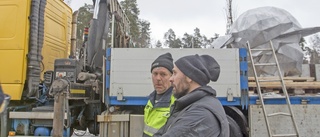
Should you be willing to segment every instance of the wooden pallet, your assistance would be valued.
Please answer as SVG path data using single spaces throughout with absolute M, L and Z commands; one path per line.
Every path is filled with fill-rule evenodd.
M 294 88 L 311 89 L 320 89 L 320 82 L 285 82 L 287 88 Z M 267 88 L 282 88 L 280 82 L 264 82 L 262 83 L 261 81 L 260 86 L 260 87 Z M 250 87 L 255 87 L 253 88 L 257 87 L 255 82 L 249 82 L 248 85 Z
M 285 84 L 288 90 L 289 89 L 320 89 L 320 81 L 313 81 L 316 79 L 313 77 L 284 77 Z M 262 88 L 271 89 L 275 89 L 282 88 L 280 82 L 260 82 L 260 87 Z M 256 84 L 254 77 L 248 77 L 248 84 L 249 88 L 255 88 L 257 87 Z M 278 79 L 278 77 L 265 77 L 259 79 L 265 80 L 269 80 Z
M 300 82 L 304 82 L 306 81 L 310 82 L 315 81 L 315 78 L 313 77 L 283 77 L 284 81 Z M 260 77 L 261 80 L 268 80 L 279 79 L 279 77 Z M 248 81 L 251 82 L 255 82 L 255 78 L 253 77 L 248 77 Z

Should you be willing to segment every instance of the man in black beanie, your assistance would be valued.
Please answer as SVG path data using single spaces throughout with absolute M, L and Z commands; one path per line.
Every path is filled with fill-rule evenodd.
M 229 125 L 226 114 L 220 101 L 216 98 L 216 91 L 211 87 L 206 85 L 211 81 L 217 81 L 219 77 L 220 71 L 220 67 L 218 63 L 215 59 L 208 55 L 200 55 L 202 56 L 196 55 L 185 56 L 181 58 L 176 61 L 173 70 L 173 74 L 170 79 L 173 87 L 173 94 L 177 99 L 172 107 L 171 114 L 167 122 L 154 136 L 156 137 L 160 136 L 165 137 L 178 137 L 182 136 L 195 137 L 229 137 Z
M 173 64 L 173 60 L 171 55 L 170 53 L 166 53 L 161 55 L 151 64 L 151 66 L 152 82 L 155 90 L 149 95 L 149 99 L 148 102 L 145 107 L 144 112 L 144 132 L 143 136 L 146 137 L 153 136 L 154 132 L 155 133 L 166 123 L 167 119 L 170 115 L 170 108 L 173 103 L 174 103 L 175 99 L 173 95 L 172 94 L 172 89 L 171 83 L 169 80 L 172 75 Z

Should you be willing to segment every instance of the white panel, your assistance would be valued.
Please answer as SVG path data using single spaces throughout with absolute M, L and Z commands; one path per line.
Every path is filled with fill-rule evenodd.
M 310 65 L 308 64 L 302 64 L 302 72 L 301 77 L 310 77 Z
M 315 77 L 316 81 L 320 81 L 320 64 L 315 64 Z
M 143 136 L 144 124 L 144 115 L 130 115 L 130 136 L 133 137 L 141 137 Z
M 319 125 L 320 121 L 319 117 L 320 111 L 320 105 L 312 105 L 292 105 L 292 109 L 294 114 L 300 137 L 318 137 L 320 132 L 320 127 Z M 249 111 L 250 137 L 268 137 L 268 133 L 261 105 L 250 105 Z M 295 132 L 291 118 L 289 116 L 285 116 L 274 116 L 268 118 L 270 127 L 273 134 L 295 134 Z M 288 113 L 289 111 L 287 105 L 266 105 L 266 110 L 268 114 L 272 113 L 281 112 Z
M 234 92 L 234 97 L 240 97 L 240 90 L 239 57 L 239 53 L 238 49 L 158 49 L 140 48 L 136 49 L 132 48 L 113 48 L 111 52 L 111 56 L 110 91 L 110 96 L 116 96 L 118 88 L 122 88 L 124 96 L 147 96 L 154 90 L 152 84 L 151 73 L 150 71 L 151 67 L 151 63 L 160 55 L 169 52 L 172 54 L 174 61 L 183 56 L 188 55 L 192 55 L 197 54 L 201 55 L 206 54 L 213 56 L 217 61 L 220 64 L 221 70 L 220 76 L 217 82 L 211 82 L 210 85 L 216 90 L 219 97 L 225 97 L 228 89 Z

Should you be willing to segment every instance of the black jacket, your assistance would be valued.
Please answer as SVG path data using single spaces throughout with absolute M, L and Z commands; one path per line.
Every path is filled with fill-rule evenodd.
M 176 100 L 174 105 L 172 106 L 171 115 L 168 120 L 166 124 L 153 136 L 158 137 L 160 136 L 165 137 L 229 137 L 229 126 L 227 118 L 224 110 L 219 100 L 215 98 L 216 94 L 215 90 L 208 86 L 203 86 L 196 89 L 190 93 Z

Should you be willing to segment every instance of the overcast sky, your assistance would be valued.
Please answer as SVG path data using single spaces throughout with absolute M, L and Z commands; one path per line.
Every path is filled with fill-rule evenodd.
M 213 37 L 216 32 L 221 36 L 225 34 L 226 26 L 225 7 L 226 9 L 226 0 L 137 0 L 140 11 L 139 18 L 149 21 L 151 24 L 151 38 L 154 40 L 162 40 L 165 32 L 172 28 L 178 37 L 182 37 L 185 32 L 192 34 L 197 26 L 200 30 L 200 33 L 208 37 Z M 291 13 L 296 18 L 303 28 L 310 27 L 320 26 L 320 0 L 233 0 L 233 7 L 236 17 L 240 16 L 244 12 L 250 9 L 265 6 L 272 6 L 284 9 Z M 71 8 L 75 10 L 84 5 L 84 3 L 92 4 L 92 0 L 73 0 L 71 3 Z

